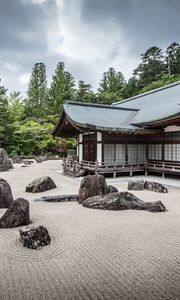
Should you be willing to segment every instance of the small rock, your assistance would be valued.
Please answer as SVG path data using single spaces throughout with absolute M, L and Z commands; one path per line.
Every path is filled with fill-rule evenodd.
M 145 180 L 144 187 L 145 189 L 151 191 L 162 193 L 167 193 L 168 191 L 168 189 L 161 184 L 156 182 L 146 181 Z
M 11 228 L 24 225 L 28 225 L 30 223 L 29 212 L 29 202 L 26 200 L 22 198 L 18 198 L 12 203 L 6 211 L 4 215 L 1 217 L 0 222 L 0 228 Z
M 128 183 L 128 190 L 144 190 L 145 189 L 144 186 L 144 181 L 143 180 L 139 180 L 135 181 L 130 180 Z
M 14 169 L 13 163 L 12 159 L 9 159 L 9 169 Z
M 36 159 L 36 163 L 42 163 L 43 161 L 43 159 L 39 157 L 37 158 Z
M 24 247 L 30 248 L 33 249 L 37 249 L 50 244 L 50 237 L 47 228 L 41 225 L 42 226 L 28 228 L 19 230 L 20 234 L 20 241 L 23 243 Z
M 56 186 L 53 180 L 48 176 L 42 176 L 44 177 L 40 177 L 32 181 L 26 188 L 26 192 L 30 192 L 34 193 L 41 192 L 56 188 Z
M 106 194 L 118 192 L 118 189 L 112 185 L 108 185 L 106 189 Z
M 17 156 L 16 155 L 13 159 L 13 163 L 21 164 L 22 162 L 22 158 Z

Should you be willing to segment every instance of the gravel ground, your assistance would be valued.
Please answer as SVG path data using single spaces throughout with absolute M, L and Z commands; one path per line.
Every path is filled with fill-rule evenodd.
M 57 161 L 48 161 L 41 164 L 35 164 L 25 168 L 15 165 L 15 169 L 0 175 L 9 182 L 12 188 L 14 198 L 23 197 L 30 201 L 30 214 L 33 225 L 43 225 L 47 227 L 51 236 L 51 245 L 39 250 L 32 250 L 23 247 L 19 240 L 19 228 L 0 230 L 0 300 L 30 300 L 103 299 L 119 299 L 128 300 L 135 299 L 139 300 L 150 299 L 180 299 L 180 189 L 169 187 L 169 194 L 162 194 L 145 191 L 134 192 L 134 194 L 145 201 L 161 200 L 165 205 L 168 211 L 164 213 L 152 213 L 144 211 L 111 211 L 93 210 L 83 207 L 75 202 L 69 203 L 45 203 L 33 202 L 34 199 L 43 195 L 77 193 L 80 185 L 80 180 L 66 177 L 60 174 L 61 163 Z M 55 182 L 58 188 L 44 193 L 32 194 L 24 192 L 25 186 L 35 178 L 49 174 Z M 126 190 L 127 184 L 126 180 L 121 182 L 116 179 L 113 184 L 121 190 Z M 4 213 L 5 209 L 0 209 L 0 216 Z

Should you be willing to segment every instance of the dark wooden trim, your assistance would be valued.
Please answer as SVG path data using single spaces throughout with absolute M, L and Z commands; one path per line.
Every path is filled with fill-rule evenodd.
M 104 143 L 102 141 L 102 162 L 104 162 Z
M 125 143 L 125 161 L 129 162 L 128 161 L 128 143 Z

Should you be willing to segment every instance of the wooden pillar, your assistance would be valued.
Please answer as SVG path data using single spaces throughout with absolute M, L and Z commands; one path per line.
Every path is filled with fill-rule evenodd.
M 77 137 L 76 142 L 76 154 L 78 158 L 79 156 L 79 141 Z
M 164 133 L 163 131 L 162 138 L 162 155 L 161 160 L 164 161 Z
M 78 149 L 79 156 L 79 161 L 82 161 L 83 159 L 83 135 L 81 134 L 79 134 L 79 151 Z
M 127 160 L 129 160 L 128 155 L 128 142 L 126 142 L 125 145 L 125 162 L 128 163 L 130 162 Z
M 100 163 L 102 163 L 102 133 L 101 132 L 97 132 L 97 161 Z

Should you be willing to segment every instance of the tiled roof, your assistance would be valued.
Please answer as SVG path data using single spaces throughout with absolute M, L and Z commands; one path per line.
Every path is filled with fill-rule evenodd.
M 132 124 L 140 125 L 152 123 L 173 117 L 173 116 L 180 115 L 180 81 L 173 84 L 142 94 L 136 96 L 131 98 L 129 98 L 123 101 L 117 102 L 112 104 L 113 107 L 125 108 L 134 109 L 138 109 L 138 113 L 134 117 L 131 123 Z
M 134 131 L 141 130 L 143 129 L 136 126 L 131 125 L 131 121 L 137 112 L 137 110 L 135 109 L 124 108 L 114 107 L 107 105 L 101 105 L 89 103 L 76 102 L 70 101 L 66 101 L 63 107 L 64 111 L 70 122 L 80 127 L 85 128 L 89 128 L 98 130 L 121 131 Z

